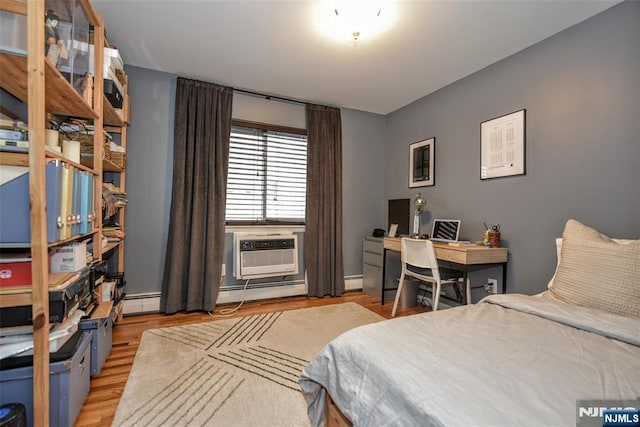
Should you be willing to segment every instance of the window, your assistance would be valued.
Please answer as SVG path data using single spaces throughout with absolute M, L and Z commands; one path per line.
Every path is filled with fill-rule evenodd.
M 307 139 L 305 130 L 278 127 L 252 123 L 234 122 L 231 132 L 229 155 L 229 166 L 227 186 L 226 224 L 304 224 L 305 214 L 306 188 Z

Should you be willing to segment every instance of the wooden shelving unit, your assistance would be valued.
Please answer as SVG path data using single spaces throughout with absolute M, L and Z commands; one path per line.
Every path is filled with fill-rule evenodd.
M 46 84 L 44 96 L 46 111 L 53 114 L 80 118 L 95 119 L 99 115 L 82 98 L 62 75 L 45 57 L 44 60 L 45 80 Z M 24 103 L 28 103 L 28 78 L 27 57 L 16 54 L 0 52 L 0 86 Z
M 49 266 L 48 249 L 74 241 L 93 238 L 93 259 L 98 261 L 118 247 L 118 271 L 124 271 L 124 242 L 102 246 L 102 180 L 104 172 L 120 173 L 120 188 L 124 191 L 126 181 L 124 169 L 104 157 L 103 140 L 103 129 L 105 124 L 120 134 L 121 143 L 126 149 L 126 138 L 128 119 L 128 95 L 124 93 L 125 104 L 121 115 L 113 108 L 101 90 L 93 90 L 93 100 L 88 104 L 52 63 L 45 56 L 44 47 L 45 33 L 44 29 L 45 1 L 27 1 L 3 0 L 0 4 L 1 11 L 27 16 L 28 47 L 26 55 L 0 51 L 0 87 L 27 105 L 28 115 L 29 149 L 27 153 L 0 152 L 0 165 L 25 166 L 29 168 L 29 188 L 31 235 L 32 287 L 27 299 L 23 297 L 2 298 L 3 307 L 13 302 L 24 305 L 27 300 L 32 307 L 34 348 L 33 365 L 33 398 L 34 404 L 33 425 L 44 426 L 49 424 L 49 302 L 48 298 Z M 45 164 L 52 159 L 58 159 L 94 175 L 94 200 L 95 220 L 92 232 L 51 243 L 47 242 L 47 216 Z M 45 128 L 49 115 L 93 120 L 94 155 L 78 164 L 45 149 Z M 95 11 L 89 0 L 79 0 L 80 5 L 88 22 L 93 28 L 94 58 L 94 88 L 103 88 L 104 47 L 105 43 L 103 18 Z M 113 302 L 99 304 L 97 310 L 99 315 L 107 315 L 112 311 Z M 120 223 L 124 228 L 124 207 L 118 212 Z
M 115 108 L 106 100 L 104 102 L 104 121 L 106 125 L 117 127 L 122 127 L 126 125 L 124 120 L 118 115 Z

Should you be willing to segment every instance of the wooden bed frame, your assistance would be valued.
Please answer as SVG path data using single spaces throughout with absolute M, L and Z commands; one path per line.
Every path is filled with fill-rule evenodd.
M 344 416 L 340 410 L 334 403 L 327 392 L 326 402 L 327 408 L 327 420 L 326 427 L 352 427 L 352 423 Z

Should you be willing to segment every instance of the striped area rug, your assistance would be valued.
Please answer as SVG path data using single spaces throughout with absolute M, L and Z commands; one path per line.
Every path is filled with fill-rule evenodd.
M 297 382 L 300 372 L 323 346 L 341 333 L 358 326 L 383 320 L 380 316 L 354 303 L 340 304 L 220 320 L 183 326 L 149 330 L 144 333 L 113 422 L 113 426 L 306 426 L 310 425 L 306 411 L 306 405 Z

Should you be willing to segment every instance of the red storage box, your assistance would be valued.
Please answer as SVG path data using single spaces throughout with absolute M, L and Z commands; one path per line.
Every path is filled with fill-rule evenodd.
M 0 254 L 0 287 L 23 286 L 32 284 L 31 258 L 22 254 Z

